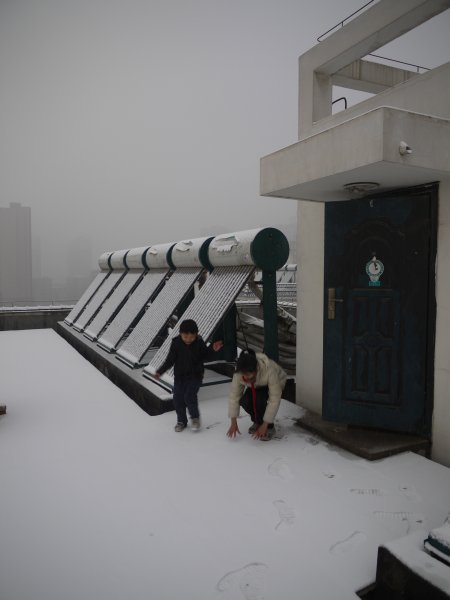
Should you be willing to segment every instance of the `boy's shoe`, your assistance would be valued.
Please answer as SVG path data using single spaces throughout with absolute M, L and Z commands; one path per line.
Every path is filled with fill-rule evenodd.
M 248 433 L 252 435 L 253 434 L 255 433 L 258 427 L 259 426 L 255 423 L 252 423 L 252 424 L 248 430 Z
M 191 430 L 195 432 L 200 430 L 201 428 L 200 418 L 193 418 L 191 422 Z
M 183 431 L 186 427 L 187 425 L 181 422 L 177 422 L 174 428 L 175 433 L 176 432 L 180 432 Z

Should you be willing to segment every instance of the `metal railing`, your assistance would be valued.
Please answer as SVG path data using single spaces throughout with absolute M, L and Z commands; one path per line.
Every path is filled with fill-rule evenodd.
M 316 38 L 319 43 L 329 34 L 335 30 L 344 26 L 346 22 L 353 18 L 356 15 L 364 10 L 368 6 L 372 4 L 378 0 L 370 0 L 357 10 L 352 13 L 322 34 Z M 430 68 L 417 65 L 403 61 L 386 57 L 372 53 L 367 55 L 370 56 L 381 59 L 416 68 L 417 73 L 420 73 L 420 70 L 426 71 L 430 70 Z
M 27 301 L 0 301 L 0 310 L 25 310 L 27 309 L 32 310 L 51 309 L 55 310 L 61 308 L 70 308 L 74 306 L 75 301 L 69 300 L 29 300 Z
M 356 11 L 352 13 L 334 26 L 316 38 L 318 42 L 321 42 L 325 36 L 332 32 L 336 29 L 340 27 L 343 27 L 345 23 L 360 12 L 364 10 L 365 8 L 377 0 L 371 0 L 365 4 L 357 10 Z

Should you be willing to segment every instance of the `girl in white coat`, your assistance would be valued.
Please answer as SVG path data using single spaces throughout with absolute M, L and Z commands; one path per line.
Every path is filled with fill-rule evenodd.
M 253 423 L 248 431 L 255 438 L 264 441 L 270 440 L 274 432 L 274 422 L 280 403 L 282 393 L 287 377 L 283 369 L 275 362 L 262 353 L 257 353 L 249 349 L 242 352 L 238 359 L 229 394 L 228 415 L 232 421 L 227 432 L 227 437 L 234 438 L 240 432 L 237 422 L 238 417 L 241 405 L 250 416 Z

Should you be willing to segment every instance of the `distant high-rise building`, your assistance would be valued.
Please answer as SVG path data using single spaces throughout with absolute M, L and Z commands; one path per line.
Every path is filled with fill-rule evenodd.
M 0 207 L 0 301 L 7 302 L 20 302 L 29 301 L 32 296 L 32 263 L 31 240 L 31 208 L 23 206 L 19 203 L 10 203 L 9 207 Z

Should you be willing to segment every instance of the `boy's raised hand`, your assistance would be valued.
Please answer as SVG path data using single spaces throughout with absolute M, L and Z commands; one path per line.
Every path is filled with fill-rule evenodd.
M 223 341 L 217 341 L 215 342 L 214 342 L 212 346 L 213 346 L 213 350 L 216 352 L 220 350 L 224 345 Z

